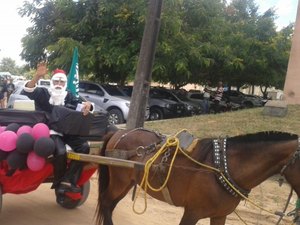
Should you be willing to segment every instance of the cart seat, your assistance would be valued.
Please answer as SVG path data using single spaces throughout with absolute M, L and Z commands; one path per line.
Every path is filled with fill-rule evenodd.
M 31 111 L 35 111 L 35 104 L 33 100 L 15 100 L 14 104 L 13 105 L 13 109 L 22 110 Z

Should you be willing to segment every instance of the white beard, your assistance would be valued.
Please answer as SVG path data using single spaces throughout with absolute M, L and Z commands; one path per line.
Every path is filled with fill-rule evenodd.
M 52 105 L 64 105 L 65 103 L 65 98 L 67 94 L 67 91 L 65 90 L 56 90 L 58 89 L 51 90 L 49 89 L 50 96 L 49 103 Z

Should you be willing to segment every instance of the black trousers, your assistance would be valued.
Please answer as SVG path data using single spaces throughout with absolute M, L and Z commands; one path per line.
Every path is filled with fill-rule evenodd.
M 54 156 L 53 164 L 54 170 L 54 179 L 53 183 L 52 188 L 54 188 L 58 186 L 60 182 L 64 181 L 72 183 L 74 185 L 76 185 L 81 175 L 83 168 L 84 163 L 74 160 L 73 159 L 67 167 L 67 157 L 65 144 L 67 144 L 71 147 L 73 151 L 78 153 L 89 154 L 90 149 L 88 144 L 86 140 L 82 139 L 80 136 L 66 135 L 62 137 L 57 135 L 52 135 L 51 138 L 55 141 L 56 150 Z

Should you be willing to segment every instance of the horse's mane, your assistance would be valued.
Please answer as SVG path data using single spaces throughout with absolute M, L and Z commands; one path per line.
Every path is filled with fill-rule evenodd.
M 265 131 L 261 132 L 257 132 L 257 133 L 241 135 L 229 138 L 228 141 L 239 143 L 243 142 L 243 143 L 247 142 L 247 143 L 263 141 L 281 141 L 294 140 L 298 138 L 298 135 L 290 133 L 277 131 Z
M 235 144 L 239 145 L 240 144 L 245 144 L 250 145 L 254 143 L 270 141 L 268 142 L 276 142 L 283 141 L 294 140 L 298 139 L 298 135 L 290 133 L 277 131 L 262 131 L 264 132 L 260 132 L 249 134 L 247 134 L 230 137 L 227 138 L 227 143 Z M 213 144 L 212 140 L 217 139 L 221 139 L 219 138 L 205 138 L 200 141 L 200 146 L 201 151 L 199 151 L 195 157 L 197 160 L 201 161 L 208 157 L 208 156 L 211 152 L 213 148 Z

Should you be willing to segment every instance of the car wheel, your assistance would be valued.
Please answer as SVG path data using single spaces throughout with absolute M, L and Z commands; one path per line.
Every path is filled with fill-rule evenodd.
M 124 120 L 122 112 L 118 109 L 112 109 L 108 111 L 109 115 L 109 119 L 108 119 L 110 124 L 120 124 L 124 123 Z
M 252 102 L 244 102 L 244 108 L 253 108 L 254 106 Z
M 198 111 L 197 115 L 200 115 L 205 113 L 205 110 L 203 105 L 200 105 L 199 109 L 198 107 Z
M 158 108 L 153 108 L 151 109 L 150 110 L 150 114 L 149 119 L 152 120 L 159 120 L 163 119 L 163 114 L 162 110 L 161 110 Z

